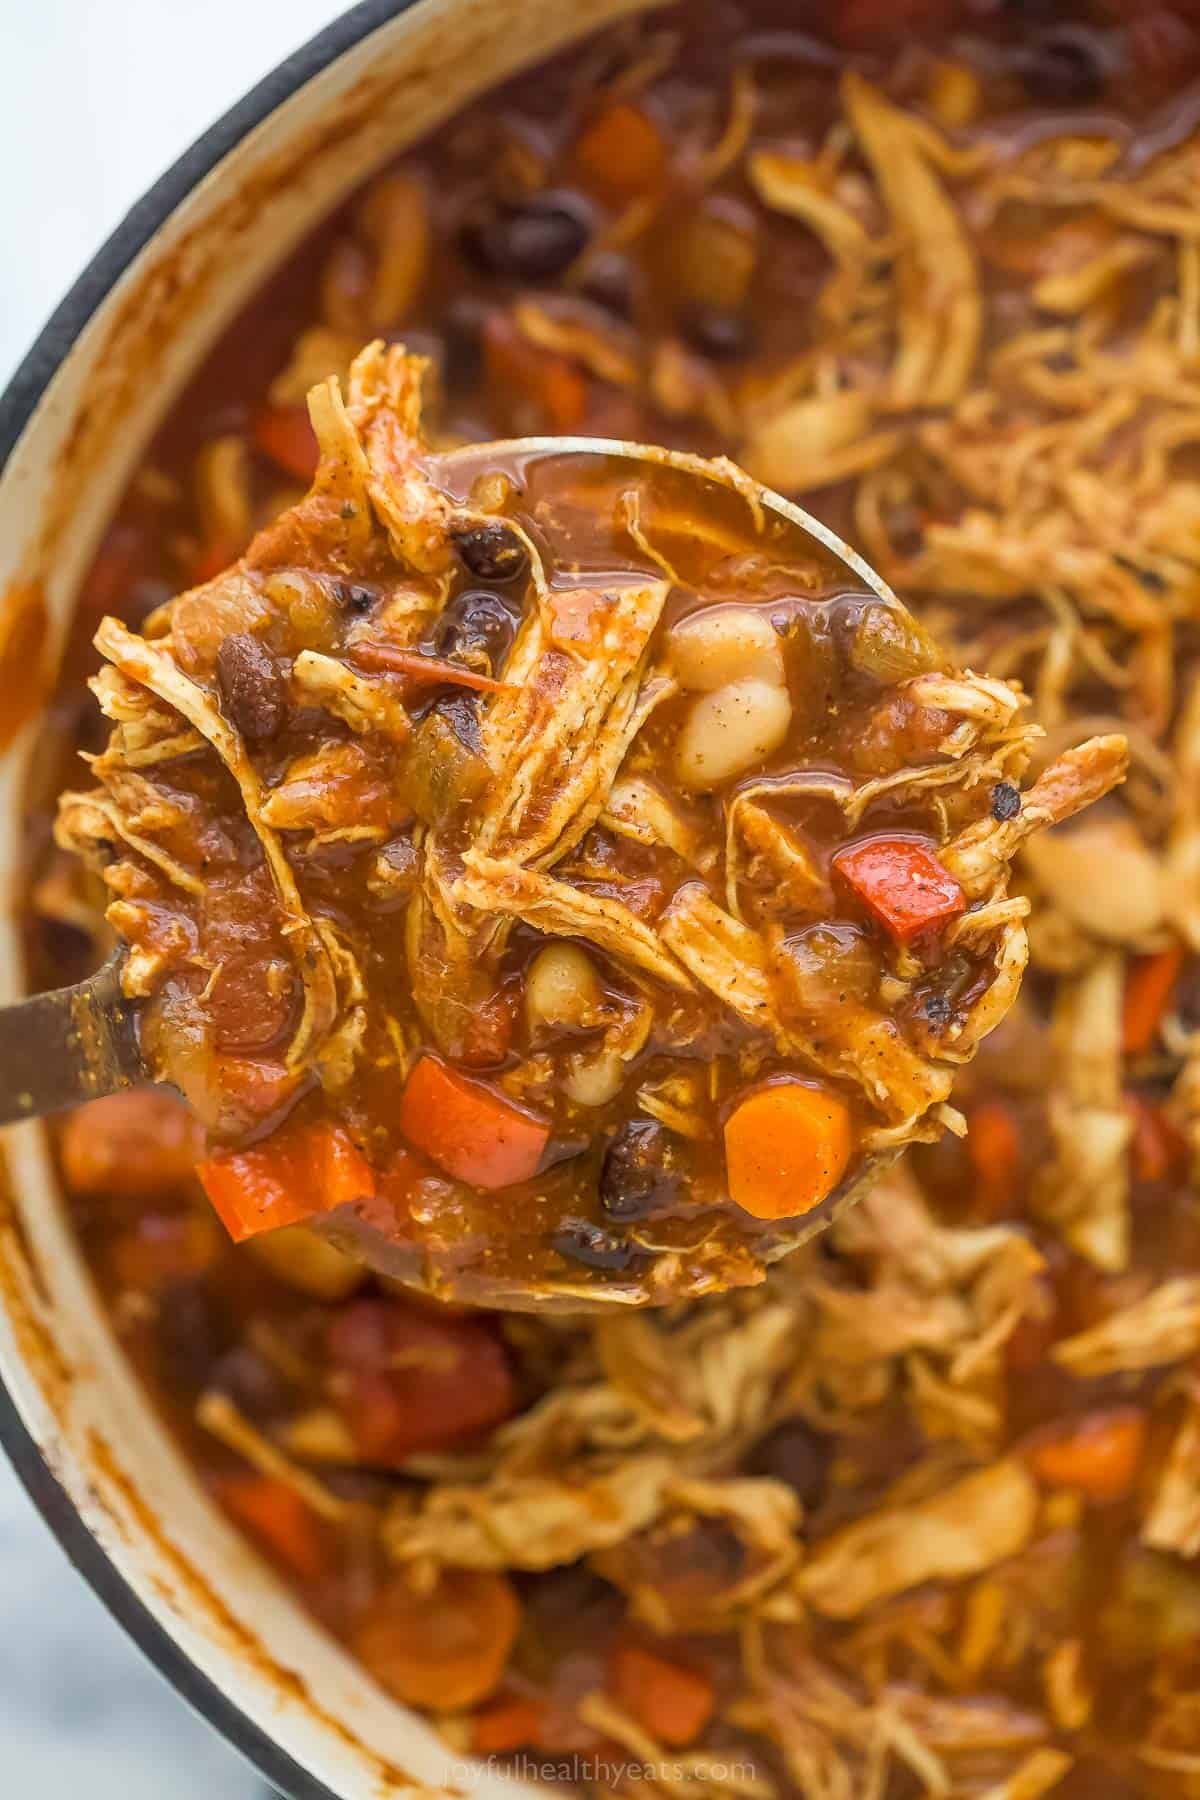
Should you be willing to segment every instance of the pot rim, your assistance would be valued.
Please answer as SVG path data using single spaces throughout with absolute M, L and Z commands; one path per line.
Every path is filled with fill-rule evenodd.
M 360 0 L 281 61 L 195 139 L 134 204 L 92 257 L 42 328 L 0 395 L 0 476 L 51 383 L 88 323 L 120 280 L 179 207 L 211 172 L 278 108 L 368 36 L 416 4 L 416 0 Z M 144 1604 L 132 1584 L 121 1574 L 84 1521 L 0 1381 L 0 1443 L 33 1504 L 70 1561 L 109 1612 L 175 1691 L 276 1788 L 294 1800 L 337 1800 L 330 1787 L 312 1775 L 230 1699 L 191 1660 Z

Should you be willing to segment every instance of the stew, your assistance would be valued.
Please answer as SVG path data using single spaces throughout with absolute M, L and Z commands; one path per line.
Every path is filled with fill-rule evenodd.
M 320 461 L 310 494 L 263 529 L 236 564 L 151 614 L 138 634 L 108 615 L 95 636 L 109 664 L 94 688 L 115 729 L 90 770 L 100 785 L 63 797 L 55 837 L 90 860 L 112 896 L 105 917 L 128 945 L 123 976 L 150 1066 L 189 1098 L 211 1137 L 198 1177 L 234 1240 L 309 1221 L 442 1296 L 517 1303 L 664 1301 L 761 1280 L 763 1265 L 852 1195 L 881 1156 L 940 1129 L 953 1074 L 1010 1006 L 1026 959 L 1025 900 L 1007 896 L 1008 861 L 1030 833 L 1100 797 L 1125 774 L 1125 738 L 1111 733 L 1064 753 L 1020 796 L 1033 741 L 1015 685 L 953 672 L 913 618 L 859 583 L 816 537 L 770 511 L 740 473 L 676 457 L 481 450 L 436 458 L 415 437 L 425 363 L 377 342 L 309 399 Z
M 69 757 L 106 743 L 82 685 L 101 616 L 147 631 L 165 599 L 218 573 L 303 492 L 316 464 L 303 398 L 380 333 L 434 359 L 440 395 L 429 424 L 439 446 L 532 431 L 587 431 L 736 457 L 861 545 L 959 667 L 1022 683 L 1040 727 L 1030 778 L 1088 736 L 1128 735 L 1131 777 L 1081 819 L 1023 846 L 1011 893 L 1029 902 L 1030 970 L 1021 995 L 948 1098 L 968 1130 L 919 1144 L 856 1205 L 748 1288 L 661 1309 L 547 1317 L 487 1314 L 405 1296 L 299 1222 L 231 1244 L 191 1174 L 195 1126 L 161 1094 L 126 1094 L 65 1122 L 59 1146 L 82 1240 L 131 1354 L 218 1503 L 391 1694 L 432 1711 L 453 1745 L 617 1790 L 903 1800 L 917 1794 L 1103 1800 L 1194 1794 L 1200 1771 L 1200 1274 L 1196 888 L 1200 715 L 1196 572 L 1200 327 L 1200 21 L 1184 3 L 832 0 L 824 7 L 698 0 L 612 30 L 455 117 L 334 217 L 228 336 L 150 450 L 86 580 L 54 715 L 61 753 L 37 772 L 28 934 L 38 978 L 57 982 L 100 954 L 106 894 L 49 840 L 53 793 L 78 781 Z M 886 805 L 870 831 L 820 838 L 829 909 L 794 957 L 798 980 L 838 958 L 852 997 L 880 970 L 926 985 L 935 1024 L 971 1002 L 972 969 L 920 949 L 963 929 L 943 852 L 955 828 L 931 786 L 917 814 Z M 418 1083 L 386 1183 L 355 1120 L 297 1106 L 284 1129 L 295 1180 L 234 1180 L 227 1213 L 343 1177 L 419 1192 L 439 1154 L 476 1181 L 485 1146 L 508 1176 L 558 1118 L 429 1036 L 405 1045 Z M 749 1083 L 753 1110 L 721 1121 L 747 1219 L 769 1231 L 776 1183 L 823 1182 L 845 1149 L 844 1083 L 812 1075 L 797 1088 Z M 667 1084 L 656 1116 L 611 1100 L 613 1217 L 691 1185 L 693 1092 Z M 509 544 L 487 536 L 470 586 L 502 598 L 430 652 L 502 681 Z M 929 764 L 928 719 L 891 714 L 859 720 L 830 769 L 861 782 L 903 747 L 905 767 Z M 661 917 L 662 848 L 610 829 L 595 879 L 644 920 Z M 862 645 L 882 690 L 912 679 L 910 634 L 859 636 L 862 596 L 827 609 L 847 665 Z M 568 956 L 538 970 L 539 1015 L 571 1055 L 594 1048 L 567 1012 L 578 965 Z M 752 929 L 783 885 L 758 838 L 739 902 Z M 269 1062 L 291 990 L 272 1019 L 247 1006 L 229 1053 Z M 521 963 L 520 1008 L 477 1009 L 477 1031 L 525 1037 L 530 975 Z M 997 829 L 1026 810 L 1005 774 L 978 796 Z M 609 1003 L 614 966 L 570 933 Z M 359 788 L 358 824 L 404 836 Z M 335 871 L 359 854 L 330 841 L 305 862 Z M 818 810 L 789 802 L 766 819 L 811 830 Z M 283 705 L 255 678 L 266 745 Z M 598 1210 L 581 1219 L 580 1245 L 599 1257 Z M 247 1089 L 253 1118 L 272 1120 L 270 1093 Z

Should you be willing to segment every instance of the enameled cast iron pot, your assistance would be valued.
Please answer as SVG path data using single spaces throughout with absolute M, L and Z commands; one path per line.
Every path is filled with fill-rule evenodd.
M 302 235 L 370 171 L 484 89 L 611 19 L 645 8 L 652 0 L 364 0 L 270 75 L 191 148 L 130 213 L 58 308 L 0 401 L 0 721 L 23 699 L 32 712 L 0 757 L 0 1002 L 18 998 L 24 980 L 15 912 L 24 774 L 40 738 L 36 706 L 64 635 L 77 586 L 131 468 L 180 387 L 233 315 Z M 425 1790 L 521 1793 L 519 1785 L 453 1759 L 426 1724 L 385 1697 L 335 1643 L 312 1623 L 206 1498 L 143 1397 L 99 1306 L 65 1216 L 42 1128 L 30 1123 L 0 1137 L 0 1437 L 39 1509 L 82 1574 L 177 1689 L 294 1800 L 363 1800 Z M 37 610 L 44 603 L 45 637 L 36 647 Z

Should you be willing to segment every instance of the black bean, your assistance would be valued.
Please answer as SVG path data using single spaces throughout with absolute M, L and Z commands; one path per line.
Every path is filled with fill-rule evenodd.
M 814 1508 L 823 1497 L 832 1456 L 831 1440 L 801 1419 L 787 1419 L 760 1441 L 749 1458 L 748 1466 L 751 1473 L 780 1480 L 793 1489 L 806 1509 Z
M 613 251 L 590 257 L 580 285 L 580 293 L 618 318 L 630 318 L 634 309 L 634 279 L 628 260 Z
M 751 328 L 745 315 L 727 309 L 693 303 L 683 309 L 679 317 L 680 328 L 685 339 L 693 348 L 712 360 L 731 361 L 745 357 L 751 348 Z
M 286 714 L 286 686 L 279 666 L 258 638 L 250 633 L 238 633 L 224 638 L 217 653 L 217 681 L 223 709 L 229 721 L 248 743 L 263 743 L 274 737 L 282 727 Z
M 1021 795 L 1019 789 L 1011 783 L 1001 781 L 994 786 L 991 793 L 991 816 L 998 822 L 1005 822 L 1017 816 L 1021 809 Z
M 510 527 L 501 521 L 495 520 L 454 534 L 455 547 L 469 571 L 481 580 L 507 582 L 524 574 L 528 566 L 528 554 L 522 541 Z
M 162 1296 L 157 1323 L 157 1337 L 165 1378 L 196 1393 L 209 1384 L 214 1366 L 234 1340 L 234 1327 L 227 1310 L 201 1277 L 190 1277 L 174 1282 Z
M 444 380 L 449 387 L 472 388 L 481 378 L 483 364 L 483 330 L 490 310 L 485 302 L 473 295 L 461 295 L 447 306 L 441 317 Z
M 378 590 L 368 586 L 347 581 L 338 581 L 333 590 L 336 604 L 344 611 L 360 615 L 370 611 L 380 598 Z
M 207 1385 L 226 1395 L 239 1410 L 252 1420 L 260 1423 L 279 1413 L 286 1404 L 286 1387 L 278 1372 L 256 1351 L 248 1345 L 234 1345 L 217 1359 L 209 1374 Z
M 673 1135 L 656 1120 L 636 1120 L 625 1123 L 609 1140 L 602 1163 L 599 1186 L 602 1204 L 611 1218 L 632 1219 L 669 1209 L 679 1201 L 683 1187 L 680 1147 Z
M 502 667 L 515 635 L 516 621 L 512 612 L 498 596 L 486 590 L 470 590 L 456 596 L 449 601 L 433 626 L 429 639 L 429 646 L 432 653 L 444 659 L 453 659 L 495 673 Z
M 1032 98 L 1046 105 L 1079 106 L 1094 103 L 1103 93 L 1106 82 L 1105 60 L 1101 47 L 1084 30 L 1054 29 L 1046 32 L 1034 40 L 1021 60 L 1021 75 L 1026 88 Z
M 619 1270 L 629 1267 L 641 1253 L 637 1246 L 584 1219 L 568 1218 L 563 1220 L 553 1236 L 552 1243 L 560 1255 L 591 1268 Z
M 493 205 L 465 223 L 459 240 L 468 259 L 486 273 L 528 282 L 552 279 L 563 272 L 582 252 L 590 235 L 590 221 L 576 196 L 545 192 L 518 206 Z
M 950 1024 L 953 1016 L 953 1007 L 951 1001 L 944 993 L 935 991 L 925 995 L 921 1004 L 924 1015 L 929 1025 L 936 1030 L 942 1030 Z

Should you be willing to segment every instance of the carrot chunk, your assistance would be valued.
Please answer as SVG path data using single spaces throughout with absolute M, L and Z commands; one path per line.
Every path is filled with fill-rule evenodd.
M 967 1152 L 975 1175 L 975 1196 L 978 1213 L 990 1218 L 999 1218 L 1011 1209 L 1019 1193 L 1021 1156 L 1019 1132 L 1011 1108 L 1002 1100 L 985 1100 L 970 1108 L 968 1112 Z
M 341 1309 L 331 1320 L 327 1347 L 336 1369 L 339 1396 L 355 1446 L 366 1462 L 387 1466 L 400 1463 L 415 1452 L 445 1449 L 482 1433 L 511 1415 L 516 1403 L 512 1373 L 505 1348 L 489 1319 L 439 1315 L 433 1310 L 397 1300 L 360 1299 Z
M 281 469 L 305 483 L 310 482 L 315 474 L 319 458 L 318 444 L 306 408 L 302 406 L 268 407 L 257 412 L 252 424 L 251 433 L 255 446 Z
M 1035 1475 L 1050 1487 L 1073 1489 L 1092 1502 L 1103 1503 L 1125 1498 L 1132 1490 L 1146 1441 L 1146 1423 L 1143 1415 L 1130 1407 L 1088 1415 L 1069 1429 L 1033 1445 L 1028 1456 Z
M 224 1481 L 217 1493 L 222 1507 L 240 1524 L 249 1531 L 267 1552 L 290 1572 L 312 1582 L 326 1572 L 328 1559 L 319 1523 L 302 1497 L 286 1483 L 266 1476 L 250 1475 Z
M 375 1186 L 372 1170 L 343 1127 L 323 1122 L 295 1129 L 284 1127 L 263 1143 L 243 1151 L 219 1152 L 196 1167 L 209 1199 L 234 1240 L 239 1242 L 258 1233 L 298 1222 L 350 1202 L 372 1197 Z
M 1127 968 L 1124 991 L 1122 1023 L 1122 1049 L 1128 1055 L 1140 1054 L 1149 1050 L 1155 1038 L 1183 963 L 1182 946 L 1173 945 L 1162 952 L 1133 959 Z
M 499 1684 L 517 1632 L 521 1612 L 515 1590 L 504 1576 L 486 1571 L 446 1568 L 432 1591 L 411 1584 L 404 1575 L 397 1575 L 379 1591 L 353 1634 L 352 1649 L 381 1686 L 404 1703 L 445 1713 L 472 1707 L 487 1697 Z
M 665 146 L 659 132 L 643 110 L 626 101 L 616 101 L 606 106 L 584 130 L 575 145 L 575 161 L 585 183 L 601 196 L 615 200 L 630 198 L 653 187 L 662 175 L 666 160 Z
M 500 1189 L 531 1178 L 538 1170 L 549 1136 L 549 1126 L 482 1082 L 465 1077 L 429 1054 L 418 1059 L 406 1082 L 400 1109 L 399 1126 L 407 1140 L 451 1175 L 482 1189 Z
M 838 1184 L 850 1158 L 853 1134 L 850 1112 L 844 1101 L 830 1091 L 791 1080 L 765 1085 L 740 1102 L 727 1121 L 724 1134 L 729 1189 L 732 1199 L 746 1212 L 760 1219 L 779 1219 L 806 1213 L 827 1197 Z
M 545 1716 L 545 1704 L 539 1699 L 513 1697 L 500 1699 L 475 1715 L 472 1724 L 472 1749 L 478 1756 L 500 1755 L 538 1743 Z
M 697 1739 L 713 1714 L 715 1698 L 712 1682 L 706 1675 L 636 1643 L 619 1644 L 609 1662 L 607 1686 L 619 1705 L 661 1743 L 674 1747 L 686 1746 Z
M 965 910 L 966 899 L 958 882 L 927 847 L 907 839 L 872 838 L 841 851 L 833 859 L 833 867 L 875 919 L 898 942 L 907 943 L 919 935 L 944 924 Z

